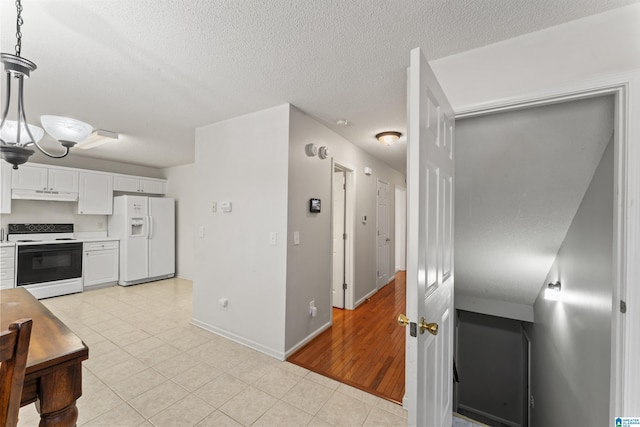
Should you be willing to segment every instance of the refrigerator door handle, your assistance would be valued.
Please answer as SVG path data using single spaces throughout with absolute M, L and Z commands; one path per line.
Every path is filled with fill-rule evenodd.
M 148 232 L 147 236 L 149 240 L 150 239 L 153 237 L 153 218 L 152 216 L 148 216 L 147 218 L 148 226 Z

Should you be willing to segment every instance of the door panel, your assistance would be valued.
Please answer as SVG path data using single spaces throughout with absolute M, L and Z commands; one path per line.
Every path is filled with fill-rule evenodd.
M 413 336 L 407 331 L 406 374 L 406 395 L 405 400 L 409 413 L 409 424 L 423 426 L 450 426 L 452 421 L 453 317 L 453 207 L 454 183 L 453 142 L 454 118 L 453 111 L 420 49 L 413 49 L 411 53 L 411 63 L 408 74 L 408 105 L 407 192 L 408 206 L 407 243 L 407 313 L 412 322 L 419 323 L 422 318 L 427 323 L 438 323 L 437 335 L 433 335 L 426 331 Z
M 152 277 L 171 274 L 175 273 L 175 201 L 171 198 L 161 198 L 149 197 L 149 276 Z

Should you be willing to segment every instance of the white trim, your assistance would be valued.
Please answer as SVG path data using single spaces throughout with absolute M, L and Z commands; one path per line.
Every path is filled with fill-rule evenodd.
M 378 292 L 378 289 L 374 289 L 356 302 L 354 308 L 354 309 L 361 305 L 362 303 L 366 302 L 366 300 L 370 298 Z
M 640 230 L 640 122 L 628 119 L 640 117 L 640 69 L 632 72 L 597 77 L 534 93 L 463 107 L 456 113 L 456 119 L 583 98 L 611 93 L 616 95 L 616 134 L 615 143 L 616 151 L 615 168 L 616 190 L 616 204 L 614 208 L 615 225 L 613 311 L 611 357 L 611 368 L 610 419 L 617 416 L 637 416 L 640 412 L 640 328 L 627 328 L 626 325 L 640 325 L 640 286 L 636 286 L 640 281 Z M 623 316 L 618 309 L 619 300 L 626 300 L 627 313 Z
M 291 348 L 285 352 L 285 360 L 289 358 L 292 354 L 314 339 L 326 330 L 333 326 L 331 321 L 321 327 L 313 333 L 302 340 Z
M 194 280 L 192 275 L 188 275 L 180 273 L 179 273 L 175 275 L 177 276 L 175 277 L 182 279 L 192 281 Z
M 510 421 L 485 412 L 480 410 L 478 410 L 462 404 L 460 404 L 459 407 L 467 411 L 472 412 L 479 415 L 497 422 L 507 425 L 511 427 L 521 427 L 521 424 Z
M 198 320 L 192 318 L 191 324 L 235 342 L 275 358 L 281 361 L 285 361 L 285 353 L 268 347 L 230 332 Z
M 391 227 L 390 226 L 390 201 L 391 203 L 390 191 L 391 183 L 382 179 L 377 176 L 376 187 L 376 231 L 375 235 L 376 271 L 376 286 L 377 290 L 380 290 L 390 282 L 389 276 L 392 269 L 389 263 L 391 252 L 391 246 L 389 241 L 386 242 L 387 246 L 387 271 L 385 272 L 387 277 L 387 282 L 380 284 L 380 277 L 378 273 L 380 272 L 380 267 L 378 263 L 380 259 L 379 252 L 378 232 L 380 229 L 380 218 L 379 214 L 380 202 L 380 196 L 379 192 L 381 183 L 387 185 L 387 194 L 388 198 L 387 203 L 387 238 L 390 238 Z M 393 269 L 395 272 L 395 247 L 394 250 L 394 264 Z M 394 201 L 395 199 L 395 189 L 394 191 Z M 395 204 L 394 209 L 395 211 Z

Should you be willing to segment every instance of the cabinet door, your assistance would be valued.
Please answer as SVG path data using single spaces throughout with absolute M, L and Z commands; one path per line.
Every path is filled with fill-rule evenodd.
M 52 191 L 69 192 L 78 192 L 79 185 L 78 182 L 78 172 L 74 171 L 58 169 L 48 169 L 48 190 Z
M 111 175 L 90 173 L 81 172 L 80 175 L 78 206 L 78 214 L 90 214 L 111 215 L 113 212 L 113 178 Z
M 14 253 L 15 249 L 12 245 L 11 247 L 4 247 L 0 248 L 0 289 L 9 289 L 14 287 Z
M 139 188 L 139 179 L 123 176 L 114 176 L 114 191 L 134 192 L 138 192 Z
M 153 194 L 165 194 L 164 183 L 163 181 L 151 180 L 140 179 L 139 182 L 140 191 L 144 193 Z
M 104 284 L 115 283 L 118 281 L 118 249 L 84 252 L 84 271 L 83 280 L 85 288 Z
M 11 213 L 11 185 L 12 175 L 11 170 L 12 170 L 10 165 L 4 161 L 0 161 L 0 214 L 7 214 Z
M 48 169 L 45 167 L 29 165 L 21 165 L 18 170 L 12 169 L 12 189 L 38 190 L 48 190 Z

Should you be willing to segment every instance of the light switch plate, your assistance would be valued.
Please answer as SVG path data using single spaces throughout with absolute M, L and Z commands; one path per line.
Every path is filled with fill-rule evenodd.
M 225 201 L 221 203 L 221 211 L 227 213 L 232 211 L 232 202 L 228 201 Z
M 277 245 L 277 233 L 275 232 L 271 232 L 269 237 L 269 241 L 270 245 L 275 246 Z

